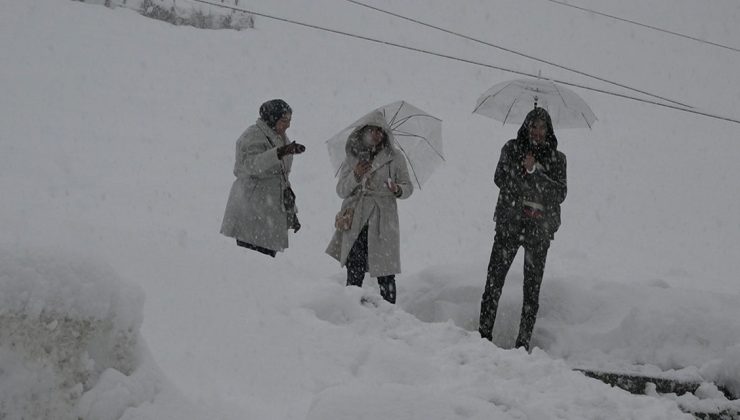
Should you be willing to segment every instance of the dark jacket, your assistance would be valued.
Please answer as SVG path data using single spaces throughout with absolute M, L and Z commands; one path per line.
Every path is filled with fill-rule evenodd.
M 523 203 L 526 187 L 534 188 L 538 191 L 544 208 L 544 216 L 540 221 L 542 230 L 551 240 L 561 224 L 560 206 L 567 194 L 566 156 L 557 149 L 557 142 L 549 116 L 545 113 L 548 131 L 544 145 L 533 145 L 529 139 L 529 125 L 534 117 L 542 118 L 542 114 L 530 113 L 520 128 L 516 139 L 509 140 L 502 148 L 500 158 L 495 172 L 494 181 L 500 190 L 494 216 L 497 231 L 515 233 L 521 230 L 521 222 L 524 215 Z M 521 165 L 524 158 L 530 152 L 534 154 L 536 160 L 540 166 L 530 175 Z

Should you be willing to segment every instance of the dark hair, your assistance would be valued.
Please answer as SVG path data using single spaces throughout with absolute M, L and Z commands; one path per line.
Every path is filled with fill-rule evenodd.
M 546 144 L 551 147 L 556 148 L 557 146 L 557 139 L 555 135 L 551 118 L 548 112 L 543 108 L 537 107 L 528 113 L 517 134 L 517 141 L 529 143 L 529 130 L 535 121 L 541 120 L 545 122 L 547 127 Z
M 378 129 L 381 131 L 382 137 L 380 144 L 384 145 L 388 143 L 388 135 L 383 127 L 376 125 L 370 124 L 366 124 L 368 125 L 363 126 L 361 130 L 361 135 L 363 135 L 363 137 L 366 132 L 368 132 L 372 129 Z
M 366 125 L 356 128 L 349 136 L 346 147 L 346 153 L 357 157 L 357 159 L 371 161 L 378 152 L 384 147 L 390 144 L 388 134 L 382 127 L 372 124 L 366 124 Z M 383 136 L 381 142 L 375 146 L 370 146 L 364 143 L 363 135 L 372 128 L 380 128 Z
M 269 127 L 274 128 L 278 120 L 284 116 L 285 114 L 292 113 L 291 107 L 282 99 L 274 99 L 264 103 L 260 106 L 259 113 L 260 117 Z

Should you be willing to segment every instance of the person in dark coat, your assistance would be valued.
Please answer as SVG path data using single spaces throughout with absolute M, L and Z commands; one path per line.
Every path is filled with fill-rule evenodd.
M 236 178 L 232 185 L 228 199 L 221 229 L 221 234 L 235 239 L 238 246 L 253 250 L 273 257 L 288 247 L 288 228 L 297 232 L 301 226 L 298 220 L 294 194 L 289 179 L 293 157 L 305 151 L 305 146 L 289 140 L 286 131 L 290 126 L 292 111 L 289 105 L 281 99 L 273 99 L 262 104 L 259 110 L 259 119 L 240 136 L 236 143 L 236 158 L 233 172 Z
M 507 273 L 520 246 L 525 248 L 524 265 L 523 302 L 519 332 L 515 345 L 529 351 L 531 338 L 539 306 L 539 294 L 548 250 L 555 233 L 560 225 L 560 206 L 567 195 L 566 156 L 557 149 L 557 141 L 549 114 L 542 108 L 535 108 L 526 117 L 515 138 L 507 142 L 503 147 L 493 180 L 500 190 L 494 216 L 496 225 L 494 242 L 488 267 L 485 290 L 482 297 L 479 330 L 482 337 L 491 340 L 499 300 Z

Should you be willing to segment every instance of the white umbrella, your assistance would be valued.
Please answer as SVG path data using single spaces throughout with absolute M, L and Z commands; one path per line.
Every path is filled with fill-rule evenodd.
M 389 139 L 404 156 L 408 165 L 410 174 L 418 187 L 428 180 L 435 169 L 444 161 L 442 144 L 441 125 L 441 120 L 404 101 L 397 101 L 378 108 L 366 114 L 331 138 L 327 142 L 331 163 L 337 175 L 346 157 L 345 146 L 349 135 L 356 129 L 364 125 L 373 113 L 381 113 L 387 125 L 385 129 L 389 132 Z
M 529 112 L 535 107 L 543 107 L 550 115 L 555 128 L 591 128 L 597 118 L 593 112 L 583 99 L 574 92 L 551 81 L 542 79 L 517 79 L 496 84 L 481 95 L 473 112 L 506 123 L 521 124 Z

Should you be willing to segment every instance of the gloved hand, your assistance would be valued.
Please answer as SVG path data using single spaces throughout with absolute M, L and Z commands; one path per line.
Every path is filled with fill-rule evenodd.
M 354 169 L 354 173 L 355 179 L 359 182 L 362 177 L 372 169 L 372 165 L 370 161 L 360 160 L 356 165 Z
M 535 169 L 535 165 L 537 162 L 533 154 L 531 153 L 527 153 L 522 162 L 522 165 L 524 169 L 525 169 L 527 173 L 532 173 Z
M 288 144 L 277 148 L 277 155 L 279 159 L 282 159 L 285 155 L 290 154 L 298 154 L 303 153 L 306 149 L 304 145 L 294 142 Z
M 296 233 L 300 230 L 301 226 L 301 225 L 296 214 L 292 214 L 290 218 L 290 228 L 294 230 L 294 233 Z

